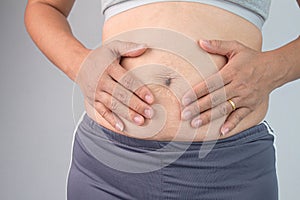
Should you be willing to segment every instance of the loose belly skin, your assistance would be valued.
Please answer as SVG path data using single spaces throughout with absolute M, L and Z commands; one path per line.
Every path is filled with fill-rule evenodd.
M 103 29 L 103 42 L 107 41 L 119 34 L 128 31 L 145 28 L 159 28 L 171 30 L 185 35 L 193 40 L 206 39 L 236 40 L 254 49 L 259 50 L 261 49 L 262 38 L 261 33 L 253 24 L 240 17 L 222 9 L 203 4 L 191 2 L 160 2 L 145 5 L 135 8 L 129 10 L 114 16 L 105 22 Z M 94 113 L 94 111 L 86 102 L 86 108 L 88 115 L 101 125 L 118 133 L 133 137 L 151 140 L 166 141 L 176 140 L 177 141 L 197 141 L 210 140 L 232 136 L 257 124 L 262 121 L 266 114 L 268 106 L 268 99 L 263 103 L 254 111 L 241 121 L 238 126 L 225 136 L 220 136 L 220 128 L 226 117 L 221 118 L 201 127 L 197 129 L 190 127 L 189 122 L 183 122 L 180 117 L 182 108 L 178 95 L 174 94 L 174 88 L 180 87 L 180 82 L 183 77 L 189 84 L 194 85 L 202 81 L 204 77 L 200 76 L 192 65 L 181 57 L 170 52 L 157 49 L 148 49 L 142 56 L 135 58 L 124 58 L 121 63 L 124 68 L 134 71 L 135 68 L 144 65 L 151 67 L 151 63 L 159 64 L 168 68 L 171 74 L 175 71 L 182 75 L 179 80 L 173 79 L 169 85 L 162 85 L 169 77 L 168 72 L 161 73 L 159 77 L 152 77 L 153 79 L 161 79 L 162 84 L 153 83 L 148 85 L 155 97 L 155 104 L 161 105 L 165 112 L 165 116 L 156 116 L 156 120 L 165 120 L 164 125 L 160 130 L 145 135 L 141 132 L 131 133 L 127 131 L 122 132 L 118 131 L 107 122 L 98 114 L 94 115 L 88 113 Z M 214 55 L 209 55 L 217 70 L 226 64 L 226 57 Z M 159 111 L 156 115 L 162 115 Z M 158 76 L 156 73 L 151 76 Z M 137 125 L 130 124 L 133 127 Z M 146 129 L 148 123 L 146 122 Z

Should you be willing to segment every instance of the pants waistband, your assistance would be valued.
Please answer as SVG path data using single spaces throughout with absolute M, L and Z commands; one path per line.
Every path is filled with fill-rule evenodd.
M 93 120 L 86 114 L 85 114 L 79 127 L 82 126 L 82 128 L 86 129 L 88 133 L 99 139 L 103 140 L 107 140 L 116 144 L 124 145 L 133 147 L 152 150 L 159 149 L 171 143 L 170 142 L 178 148 L 183 147 L 184 149 L 188 145 L 190 150 L 199 149 L 199 146 L 208 145 L 214 145 L 214 148 L 219 148 L 241 144 L 261 139 L 267 136 L 272 136 L 271 139 L 274 137 L 269 133 L 273 131 L 272 130 L 266 121 L 227 138 L 215 140 L 216 141 L 195 141 L 191 142 L 179 141 L 163 141 L 151 140 L 139 139 L 126 136 L 115 132 L 104 127 Z

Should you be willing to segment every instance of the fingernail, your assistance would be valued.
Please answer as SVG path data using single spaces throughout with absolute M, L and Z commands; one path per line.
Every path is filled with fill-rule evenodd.
M 144 114 L 145 112 L 146 117 L 150 119 L 152 118 L 154 113 L 153 110 L 154 109 L 147 109 L 149 108 L 145 109 Z
M 208 40 L 201 40 L 201 43 L 206 46 L 210 46 L 210 41 Z
M 146 44 L 139 44 L 134 48 L 130 49 L 129 52 L 132 52 L 137 51 L 148 47 L 147 46 Z
M 187 110 L 183 112 L 182 116 L 184 120 L 186 120 L 190 119 L 192 115 L 191 111 Z
M 145 97 L 145 100 L 148 101 L 146 102 L 151 104 L 153 101 L 153 97 L 151 95 L 147 94 Z
M 144 120 L 143 121 L 143 117 L 139 116 L 135 116 L 133 120 L 134 120 L 134 122 L 138 125 L 142 124 Z
M 187 97 L 182 100 L 182 104 L 185 106 L 191 103 L 191 99 Z
M 202 124 L 202 120 L 201 119 L 197 119 L 192 122 L 192 126 L 195 128 L 199 128 Z
M 228 135 L 229 129 L 230 128 L 222 128 L 221 131 L 221 132 L 224 137 L 227 133 Z
M 117 122 L 115 126 L 116 129 L 120 131 L 123 131 L 124 129 L 124 127 L 122 123 L 118 122 Z

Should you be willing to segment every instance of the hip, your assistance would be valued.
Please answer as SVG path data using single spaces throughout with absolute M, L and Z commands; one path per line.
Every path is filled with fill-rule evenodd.
M 73 153 L 73 156 L 68 185 L 68 194 L 77 200 L 76 193 L 84 194 L 90 199 L 96 199 L 100 197 L 107 197 L 106 199 L 230 199 L 277 199 L 277 181 L 275 165 L 275 152 L 273 144 L 274 138 L 270 133 L 265 123 L 260 124 L 228 138 L 209 142 L 169 142 L 137 139 L 118 134 L 98 124 L 86 115 L 76 131 Z
M 95 121 L 105 127 L 121 134 L 136 138 L 163 141 L 169 141 L 173 140 L 180 141 L 197 141 L 212 140 L 231 136 L 258 124 L 264 119 L 268 106 L 268 99 L 264 102 L 255 110 L 242 120 L 237 127 L 225 136 L 221 136 L 220 129 L 227 116 L 223 116 L 215 120 L 211 120 L 209 124 L 204 125 L 196 129 L 191 126 L 191 121 L 185 121 L 181 119 L 181 114 L 183 107 L 181 104 L 181 99 L 184 94 L 195 85 L 205 80 L 206 77 L 218 72 L 221 67 L 225 64 L 224 58 L 219 58 L 216 60 L 211 59 L 210 55 L 206 53 L 196 46 L 194 41 L 182 36 L 182 41 L 178 41 L 178 33 L 171 33 L 168 31 L 153 29 L 145 31 L 136 30 L 116 38 L 137 42 L 145 42 L 152 47 L 141 56 L 136 58 L 124 58 L 121 63 L 124 68 L 137 77 L 148 86 L 154 95 L 155 102 L 153 103 L 154 115 L 152 120 L 145 119 L 146 123 L 142 126 L 135 125 L 126 119 L 122 119 L 125 124 L 125 128 L 123 132 L 117 130 L 106 122 L 93 108 L 86 104 L 86 110 L 90 117 Z M 152 32 L 151 36 L 158 32 L 166 32 L 170 35 L 169 40 L 164 40 L 164 37 L 158 36 L 164 34 L 158 34 L 154 37 L 143 36 L 147 33 Z M 177 37 L 177 43 L 181 43 L 179 50 L 169 45 Z M 225 91 L 221 98 L 227 100 Z M 159 43 L 154 42 L 159 40 Z

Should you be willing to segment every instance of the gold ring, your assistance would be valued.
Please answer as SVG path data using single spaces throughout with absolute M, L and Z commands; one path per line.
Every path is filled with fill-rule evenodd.
M 228 101 L 231 105 L 234 112 L 236 110 L 236 106 L 234 102 L 230 99 L 226 101 Z

